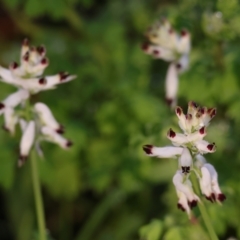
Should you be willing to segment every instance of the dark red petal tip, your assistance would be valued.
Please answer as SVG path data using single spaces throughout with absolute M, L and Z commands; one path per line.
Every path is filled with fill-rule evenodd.
M 171 106 L 174 100 L 170 98 L 166 98 L 165 101 L 169 107 L 170 106 Z
M 188 204 L 191 209 L 197 206 L 197 200 L 192 200 L 194 201 L 188 202 Z
M 170 128 L 169 132 L 168 130 L 168 135 L 170 138 L 174 138 L 176 135 L 176 133 Z
M 214 201 L 211 196 L 212 195 L 208 196 L 205 196 L 205 198 L 213 203 Z
M 41 64 L 45 65 L 48 64 L 48 59 L 47 58 L 43 58 L 41 61 Z
M 26 38 L 25 38 L 22 43 L 23 46 L 28 46 L 29 44 L 29 40 Z
M 45 54 L 45 47 L 43 46 L 38 46 L 37 49 L 37 51 L 41 56 L 44 52 Z
M 144 43 L 141 45 L 141 49 L 144 51 L 147 51 L 149 47 L 149 44 L 148 43 Z
M 217 199 L 221 202 L 222 202 L 227 199 L 226 198 L 225 194 L 221 193 L 222 194 L 218 194 Z
M 205 135 L 205 127 L 201 127 L 203 128 L 199 129 L 199 133 L 203 135 L 204 133 Z
M 175 111 L 178 116 L 182 116 L 181 115 L 183 112 L 181 107 L 177 106 L 175 110 Z
M 160 53 L 160 51 L 158 50 L 153 50 L 153 54 L 156 56 L 158 56 Z
M 207 147 L 208 150 L 210 151 L 214 150 L 215 146 L 215 143 L 211 143 L 213 144 L 208 144 Z
M 153 145 L 144 145 L 143 147 L 143 151 L 144 150 L 146 154 L 152 154 L 152 151 Z
M 176 67 L 179 71 L 182 67 L 183 66 L 179 63 L 178 64 L 177 62 Z
M 179 203 L 176 205 L 178 206 L 176 207 L 184 212 L 185 210 L 185 208 Z
M 14 69 L 18 68 L 18 64 L 16 62 L 12 62 L 9 67 L 9 68 L 14 70 Z
M 4 108 L 5 106 L 6 105 L 0 102 L 0 110 Z
M 29 156 L 20 155 L 19 158 L 18 163 L 18 167 L 21 167 L 26 161 L 28 157 Z
M 38 82 L 40 83 L 38 84 L 45 85 L 47 82 L 48 81 L 44 78 L 40 78 Z
M 73 142 L 69 140 L 68 140 L 66 144 L 66 147 L 71 147 L 73 144 Z
M 188 31 L 184 29 L 182 30 L 181 31 L 181 36 L 183 37 L 187 35 L 188 33 Z
M 25 52 L 27 53 L 23 56 L 23 59 L 24 61 L 28 61 L 29 59 L 29 52 Z
M 63 134 L 64 133 L 64 129 L 63 128 L 60 128 L 56 129 L 56 132 L 59 134 Z
M 190 166 L 183 166 L 181 167 L 182 169 L 182 173 L 188 174 L 189 172 L 190 174 Z
M 60 79 L 60 81 L 63 81 L 69 76 L 71 75 L 66 72 L 61 72 L 59 73 Z

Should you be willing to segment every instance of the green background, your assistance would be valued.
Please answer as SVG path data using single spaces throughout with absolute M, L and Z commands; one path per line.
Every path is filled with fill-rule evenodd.
M 217 152 L 206 156 L 209 162 L 215 166 L 219 174 L 220 185 L 227 198 L 222 206 L 205 201 L 213 225 L 220 239 L 224 240 L 232 236 L 240 238 L 240 102 L 240 5 L 238 0 L 200 1 L 188 0 L 180 1 L 106 0 L 102 1 L 92 0 L 6 0 L 0 2 L 0 64 L 6 68 L 11 61 L 19 61 L 19 53 L 22 40 L 27 36 L 33 45 L 45 44 L 50 64 L 44 74 L 51 75 L 61 71 L 67 71 L 78 76 L 74 81 L 60 86 L 55 90 L 40 93 L 32 97 L 32 102 L 40 101 L 46 103 L 52 110 L 57 120 L 66 127 L 66 136 L 75 143 L 71 150 L 65 151 L 50 143 L 43 143 L 45 160 L 39 160 L 40 175 L 42 184 L 47 226 L 49 233 L 49 239 L 68 240 L 132 240 L 136 239 L 149 240 L 204 240 L 209 238 L 198 209 L 193 209 L 197 220 L 195 224 L 189 222 L 187 215 L 176 208 L 177 198 L 171 179 L 177 168 L 177 160 L 155 159 L 147 157 L 142 150 L 142 145 L 149 143 L 159 146 L 171 145 L 166 136 L 169 127 L 179 132 L 176 114 L 166 106 L 164 98 L 164 82 L 168 64 L 160 60 L 155 60 L 142 52 L 141 47 L 147 27 L 160 17 L 167 17 L 173 26 L 180 31 L 184 26 L 192 33 L 192 47 L 189 70 L 180 76 L 180 85 L 178 95 L 178 104 L 186 110 L 188 101 L 193 100 L 204 106 L 217 107 L 218 111 L 208 130 L 207 140 L 217 143 Z M 13 139 L 3 130 L 0 135 L 0 240 L 23 240 L 38 239 L 29 160 L 21 169 L 17 168 L 18 149 L 20 129 Z M 1 82 L 0 99 L 3 99 L 16 89 Z

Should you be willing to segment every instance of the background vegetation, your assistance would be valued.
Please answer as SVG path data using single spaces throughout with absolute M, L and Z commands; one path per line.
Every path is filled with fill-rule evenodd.
M 167 65 L 164 61 L 151 59 L 140 50 L 144 31 L 158 18 L 164 16 L 179 30 L 185 26 L 192 34 L 192 47 L 190 69 L 180 77 L 179 103 L 185 110 L 190 99 L 208 107 L 217 106 L 218 113 L 208 130 L 207 140 L 216 142 L 218 148 L 216 153 L 206 157 L 215 166 L 219 174 L 219 180 L 227 199 L 223 206 L 207 203 L 207 207 L 215 229 L 220 239 L 226 239 L 231 236 L 240 238 L 240 147 L 240 6 L 238 0 L 213 0 L 155 1 L 133 0 L 129 1 L 111 0 L 98 1 L 94 0 L 2 0 L 0 11 L 0 64 L 6 67 L 12 61 L 18 59 L 21 42 L 27 36 L 33 45 L 45 44 L 51 64 L 47 69 L 46 74 L 52 74 L 65 70 L 78 75 L 77 79 L 52 91 L 48 91 L 34 96 L 31 101 L 41 101 L 48 104 L 59 121 L 66 126 L 66 136 L 73 140 L 74 146 L 68 151 L 64 151 L 52 144 L 44 143 L 45 160 L 39 162 L 40 172 L 43 189 L 47 226 L 49 230 L 49 239 L 68 240 L 132 240 L 137 239 L 156 240 L 160 239 L 169 240 L 204 240 L 209 238 L 197 208 L 194 212 L 199 222 L 191 224 L 186 215 L 176 208 L 177 198 L 172 182 L 172 178 L 178 163 L 173 160 L 150 159 L 144 155 L 141 146 L 149 142 L 160 146 L 170 144 L 165 135 L 170 126 L 178 130 L 176 115 L 164 104 L 164 83 Z M 29 161 L 21 169 L 17 168 L 17 157 L 20 130 L 13 139 L 3 130 L 0 135 L 0 240 L 24 240 L 33 239 L 36 232 L 35 211 L 32 190 Z M 1 83 L 0 99 L 4 99 L 14 88 Z

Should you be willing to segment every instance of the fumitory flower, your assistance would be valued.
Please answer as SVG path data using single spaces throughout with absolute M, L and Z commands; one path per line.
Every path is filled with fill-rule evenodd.
M 148 156 L 163 158 L 178 158 L 178 169 L 173 178 L 173 183 L 176 189 L 177 195 L 179 200 L 177 205 L 179 209 L 186 211 L 189 217 L 192 215 L 190 209 L 196 206 L 200 199 L 194 192 L 190 178 L 191 173 L 195 173 L 198 179 L 201 191 L 206 198 L 208 200 L 212 202 L 222 202 L 227 198 L 221 191 L 218 181 L 218 175 L 214 166 L 207 162 L 203 154 L 216 152 L 215 143 L 210 143 L 203 138 L 207 135 L 207 129 L 212 119 L 216 114 L 217 110 L 214 108 L 201 107 L 191 100 L 188 105 L 188 111 L 185 115 L 181 107 L 177 106 L 175 110 L 177 116 L 179 120 L 178 123 L 183 132 L 184 133 L 177 133 L 170 128 L 167 134 L 168 139 L 171 141 L 173 146 L 158 147 L 148 144 L 143 146 L 143 149 Z
M 13 62 L 6 68 L 0 66 L 0 81 L 15 86 L 18 90 L 4 99 L 0 104 L 0 115 L 4 115 L 4 125 L 3 127 L 13 135 L 15 132 L 16 125 L 19 124 L 22 131 L 22 135 L 20 143 L 20 149 L 18 165 L 22 166 L 29 154 L 33 145 L 34 145 L 39 155 L 43 155 L 40 145 L 40 142 L 44 140 L 53 142 L 65 149 L 71 146 L 72 142 L 62 136 L 64 132 L 64 127 L 57 122 L 48 106 L 43 103 L 36 103 L 33 107 L 29 104 L 31 95 L 43 91 L 56 88 L 57 85 L 68 82 L 77 77 L 75 75 L 71 75 L 66 72 L 59 72 L 58 74 L 47 76 L 42 76 L 46 67 L 49 65 L 49 61 L 46 55 L 46 48 L 43 46 L 34 47 L 29 45 L 29 41 L 25 39 L 22 44 L 19 63 Z
M 163 19 L 162 21 L 158 21 L 151 26 L 147 31 L 145 35 L 149 42 L 143 44 L 142 48 L 145 53 L 148 54 L 157 59 L 161 59 L 165 61 L 170 62 L 167 72 L 165 84 L 166 98 L 167 103 L 171 106 L 175 108 L 177 100 L 178 80 L 178 74 L 183 72 L 188 69 L 189 61 L 189 54 L 191 47 L 191 37 L 189 32 L 185 28 L 178 34 L 167 20 Z

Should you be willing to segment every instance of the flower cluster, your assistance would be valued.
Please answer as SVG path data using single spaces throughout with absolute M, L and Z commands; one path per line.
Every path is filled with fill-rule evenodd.
M 41 156 L 42 152 L 40 146 L 40 141 L 45 140 L 53 142 L 59 145 L 63 148 L 67 148 L 73 144 L 62 136 L 64 131 L 63 126 L 56 121 L 47 105 L 43 103 L 36 103 L 33 107 L 29 105 L 29 99 L 31 95 L 43 91 L 55 88 L 58 84 L 66 83 L 72 80 L 77 76 L 70 75 L 66 72 L 61 72 L 55 75 L 43 77 L 42 75 L 45 69 L 49 65 L 49 61 L 46 57 L 46 50 L 44 46 L 34 47 L 30 47 L 27 39 L 25 39 L 22 44 L 20 59 L 20 64 L 14 62 L 10 64 L 8 69 L 0 66 L 0 81 L 10 84 L 18 88 L 16 92 L 10 95 L 0 103 L 0 115 L 4 114 L 4 129 L 8 131 L 13 135 L 15 132 L 16 125 L 19 124 L 22 131 L 23 132 L 20 143 L 20 151 L 18 165 L 21 166 L 26 160 L 33 145 L 35 145 L 36 149 Z
M 186 211 L 190 218 L 191 210 L 201 199 L 194 193 L 190 179 L 191 172 L 195 173 L 199 181 L 201 191 L 203 195 L 205 195 L 206 199 L 212 202 L 223 202 L 226 198 L 219 188 L 218 179 L 218 175 L 213 165 L 209 164 L 204 157 L 203 154 L 215 152 L 216 148 L 215 143 L 210 143 L 203 139 L 207 134 L 206 129 L 212 119 L 216 114 L 216 108 L 210 108 L 197 106 L 192 100 L 188 105 L 188 111 L 185 115 L 181 107 L 176 107 L 175 111 L 178 118 L 180 127 L 184 133 L 177 133 L 171 129 L 168 131 L 167 136 L 171 141 L 173 146 L 159 147 L 151 145 L 144 145 L 143 149 L 148 156 L 163 158 L 178 158 L 179 168 L 176 172 L 173 178 L 173 183 L 175 186 L 177 194 L 179 200 L 177 205 L 179 209 Z
M 164 19 L 155 23 L 150 27 L 146 33 L 146 36 L 149 42 L 143 44 L 142 48 L 145 53 L 151 55 L 157 59 L 161 59 L 165 61 L 170 62 L 167 72 L 165 85 L 166 97 L 166 101 L 170 106 L 175 107 L 177 101 L 178 79 L 178 74 L 183 72 L 188 69 L 189 61 L 189 54 L 191 46 L 191 38 L 190 34 L 186 29 L 182 30 L 180 34 L 177 33 L 166 19 Z

